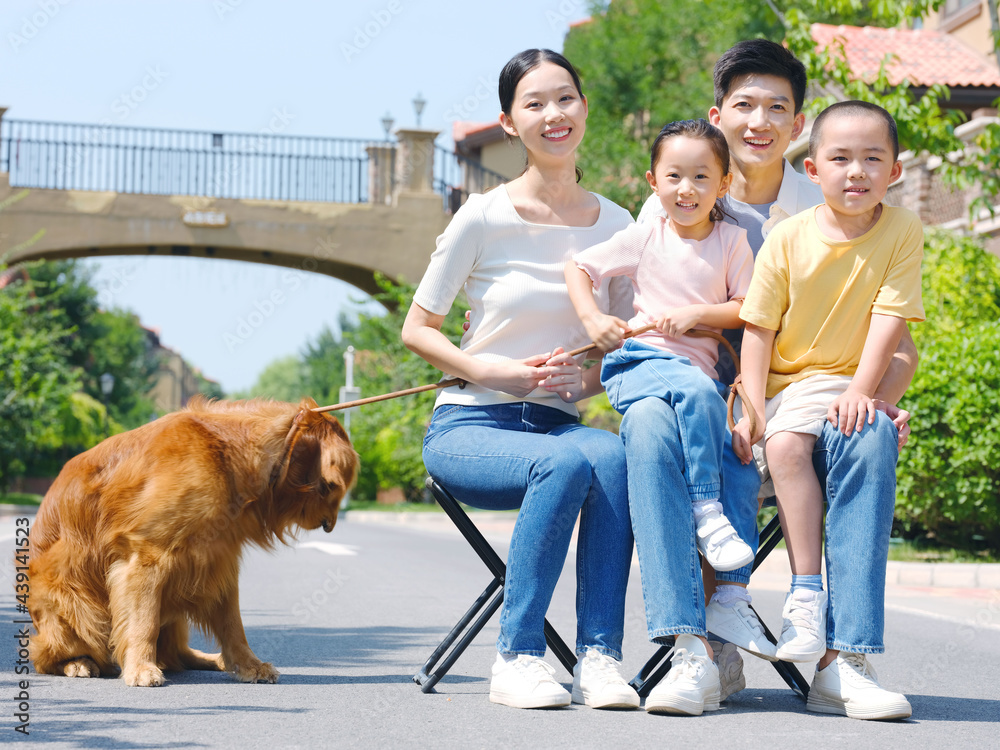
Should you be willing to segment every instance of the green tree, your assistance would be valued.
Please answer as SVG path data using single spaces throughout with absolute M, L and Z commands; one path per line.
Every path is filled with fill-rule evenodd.
M 78 372 L 68 364 L 65 343 L 68 331 L 60 324 L 58 315 L 40 305 L 33 295 L 31 283 L 16 282 L 0 290 L 0 385 L 0 490 L 8 489 L 13 478 L 22 474 L 28 461 L 36 452 L 58 446 L 62 432 L 61 410 L 79 387 Z
M 296 403 L 303 397 L 310 394 L 306 384 L 306 365 L 301 358 L 295 355 L 291 355 L 273 361 L 265 367 L 247 396 L 266 398 Z

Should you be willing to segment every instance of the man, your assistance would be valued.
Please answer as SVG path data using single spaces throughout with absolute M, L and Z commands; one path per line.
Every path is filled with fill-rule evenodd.
M 738 43 L 719 58 L 714 70 L 715 104 L 709 111 L 709 120 L 722 131 L 729 146 L 733 179 L 728 194 L 721 200 L 729 222 L 745 228 L 755 257 L 770 229 L 781 220 L 823 202 L 822 191 L 805 176 L 796 172 L 782 156 L 790 143 L 802 133 L 805 118 L 801 111 L 807 81 L 804 66 L 783 46 L 757 38 Z M 876 393 L 881 409 L 892 418 L 898 432 L 898 443 L 886 433 L 858 436 L 852 441 L 830 426 L 817 441 L 813 459 L 827 464 L 820 478 L 827 496 L 845 481 L 846 466 L 855 463 L 855 473 L 884 471 L 886 459 L 907 441 L 909 414 L 894 407 L 908 386 L 916 369 L 917 355 L 913 340 L 906 332 Z M 746 591 L 752 565 L 733 572 L 713 574 L 718 586 L 706 608 L 707 630 L 711 633 L 765 658 L 775 658 L 774 646 L 766 641 Z M 882 611 L 884 603 L 884 571 L 888 534 L 883 524 L 870 532 L 875 566 L 882 566 L 882 587 L 859 592 L 866 609 Z M 743 503 L 743 507 L 726 507 L 726 513 L 745 542 L 757 549 L 756 503 Z M 722 699 L 745 686 L 738 655 L 730 648 L 728 653 L 721 650 Z M 856 684 L 855 694 L 877 700 L 881 689 L 869 674 L 843 674 L 845 690 Z M 643 206 L 638 222 L 664 212 L 655 194 Z M 638 440 L 648 429 L 626 419 L 622 426 L 622 437 Z M 720 356 L 719 376 L 723 382 L 732 382 L 736 370 L 727 356 Z M 837 659 L 837 650 L 829 649 L 818 665 L 821 670 Z M 654 543 L 641 529 L 635 529 L 637 546 Z M 727 332 L 738 352 L 742 332 Z M 828 541 L 828 557 L 841 554 L 839 548 Z M 748 492 L 726 492 L 730 497 L 748 497 Z M 676 424 L 665 414 L 662 425 Z M 711 590 L 711 573 L 707 573 L 707 591 Z M 843 561 L 849 571 L 856 561 Z M 839 513 L 833 503 L 827 513 Z M 879 509 L 878 517 L 886 518 L 885 509 Z M 765 489 L 762 496 L 774 495 Z

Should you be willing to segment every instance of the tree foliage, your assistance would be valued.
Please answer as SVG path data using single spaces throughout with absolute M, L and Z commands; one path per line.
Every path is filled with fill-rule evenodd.
M 898 473 L 897 519 L 903 533 L 910 536 L 929 534 L 957 547 L 975 547 L 973 536 L 981 537 L 981 544 L 1000 551 L 1000 325 L 1000 262 L 975 240 L 940 231 L 928 233 L 923 271 L 923 297 L 927 320 L 912 327 L 921 358 L 917 374 L 903 405 L 912 412 L 913 441 L 901 452 Z

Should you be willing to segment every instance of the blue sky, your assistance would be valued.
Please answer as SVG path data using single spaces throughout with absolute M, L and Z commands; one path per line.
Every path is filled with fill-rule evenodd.
M 570 23 L 588 16 L 585 0 L 509 0 L 504 3 L 477 3 L 454 0 L 360 0 L 323 3 L 288 0 L 5 0 L 0 29 L 0 105 L 10 108 L 5 118 L 128 125 L 255 133 L 268 125 L 277 109 L 289 118 L 284 134 L 382 139 L 381 117 L 390 111 L 398 127 L 416 125 L 412 101 L 419 92 L 427 102 L 420 125 L 442 131 L 437 144 L 449 147 L 453 120 L 489 121 L 497 117 L 496 78 L 503 65 L 514 53 L 533 46 L 560 49 Z M 134 310 L 146 326 L 160 330 L 161 340 L 229 391 L 249 388 L 269 361 L 296 353 L 326 325 L 335 326 L 339 313 L 364 296 L 353 287 L 328 277 L 312 275 L 295 298 L 282 305 L 253 336 L 253 346 L 227 348 L 224 335 L 254 310 L 254 302 L 278 286 L 282 269 L 237 262 L 132 256 L 93 261 L 93 281 L 105 304 Z

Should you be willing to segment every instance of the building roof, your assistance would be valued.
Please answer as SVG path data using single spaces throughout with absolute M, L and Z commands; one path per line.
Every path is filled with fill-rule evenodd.
M 497 140 L 501 140 L 503 135 L 502 129 L 498 121 L 485 122 L 487 123 L 464 121 L 457 121 L 453 123 L 452 137 L 456 144 L 478 135 L 492 135 L 491 131 L 496 131 L 497 135 Z
M 811 26 L 812 35 L 818 47 L 835 47 L 835 40 L 842 41 L 847 61 L 853 73 L 863 79 L 876 75 L 881 62 L 888 53 L 897 57 L 886 66 L 890 83 L 897 84 L 906 79 L 914 86 L 946 85 L 950 87 L 1000 87 L 1000 73 L 996 63 L 949 34 L 933 30 L 913 30 L 894 28 L 839 26 L 818 23 Z

